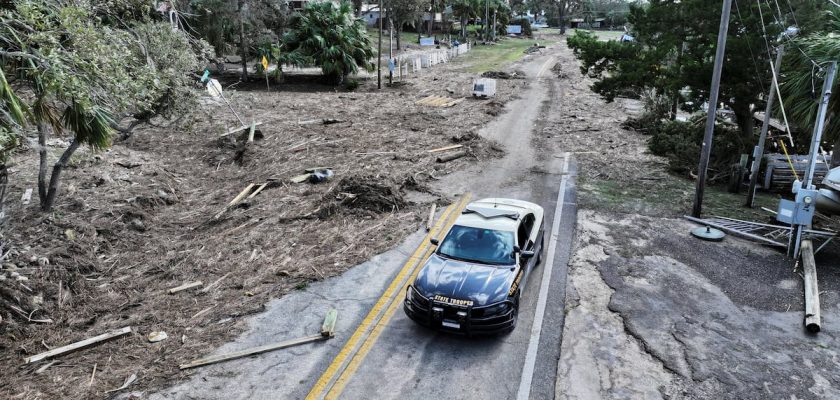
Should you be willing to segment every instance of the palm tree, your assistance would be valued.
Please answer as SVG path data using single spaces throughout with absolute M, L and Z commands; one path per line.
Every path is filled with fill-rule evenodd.
M 479 7 L 478 0 L 454 0 L 451 5 L 453 13 L 460 20 L 461 30 L 461 36 L 464 41 L 467 37 L 467 24 L 469 19 L 477 17 Z
M 283 47 L 298 55 L 294 57 L 310 60 L 312 64 L 320 67 L 324 75 L 336 83 L 341 84 L 349 74 L 357 73 L 360 67 L 370 71 L 374 70 L 372 60 L 375 53 L 362 21 L 354 17 L 349 3 L 345 1 L 339 5 L 329 2 L 309 2 L 302 10 L 291 17 L 289 24 L 290 31 L 283 37 Z
M 831 32 L 818 32 L 798 38 L 792 43 L 794 48 L 786 52 L 786 61 L 782 69 L 780 88 L 785 109 L 790 120 L 802 129 L 803 137 L 798 141 L 808 140 L 815 124 L 817 112 L 824 75 L 824 68 L 828 62 L 840 60 L 840 15 L 837 15 Z M 832 94 L 829 104 L 827 124 L 824 133 L 824 141 L 835 144 L 832 165 L 840 165 L 840 90 L 838 83 L 839 79 L 835 79 L 832 88 Z

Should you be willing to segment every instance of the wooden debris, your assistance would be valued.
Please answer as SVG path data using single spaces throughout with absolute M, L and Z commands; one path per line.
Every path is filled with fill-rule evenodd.
M 427 220 L 426 227 L 425 226 L 426 231 L 430 231 L 433 223 L 437 205 L 436 203 L 433 203 Z
M 428 153 L 435 153 L 443 151 L 451 150 L 456 149 L 463 147 L 463 145 L 459 144 L 454 144 L 456 145 L 452 145 L 434 149 L 430 150 L 427 150 Z
M 168 293 L 170 294 L 174 294 L 178 292 L 182 291 L 201 286 L 203 285 L 202 281 L 194 281 L 196 282 L 192 282 L 186 283 L 177 287 L 169 289 Z
M 119 391 L 125 389 L 130 385 L 137 379 L 137 374 L 133 374 L 126 378 L 126 379 L 123 384 L 123 385 L 118 388 L 106 391 L 103 393 L 109 393 Z
M 250 199 L 254 197 L 262 191 L 268 184 L 269 183 L 265 183 L 261 185 L 248 196 L 247 199 Z
M 449 162 L 450 161 L 463 157 L 467 155 L 466 151 L 461 151 L 453 153 L 437 157 L 436 162 L 441 163 Z
M 322 278 L 320 279 L 325 279 L 325 278 L 324 274 L 319 271 L 318 269 L 311 265 L 310 266 L 313 270 L 314 271 Z
M 225 133 L 220 136 L 222 137 L 226 136 L 243 131 L 252 127 L 254 127 L 259 126 L 263 124 L 263 122 L 255 122 L 257 123 L 252 123 L 252 125 L 244 125 L 234 129 L 232 129 Z
M 212 310 L 215 306 L 215 305 L 208 307 L 198 312 L 189 318 L 192 319 L 196 318 Z
M 89 382 L 88 386 L 90 387 L 93 384 L 97 368 L 98 363 L 95 363 L 93 368 L 91 376 Z
M 820 331 L 821 327 L 820 305 L 818 285 L 813 245 L 811 240 L 803 240 L 801 244 L 801 257 L 803 265 L 805 296 L 805 324 L 806 328 L 809 332 L 816 333 Z
M 326 315 L 319 334 L 285 341 L 252 348 L 231 353 L 202 358 L 188 363 L 179 365 L 181 370 L 218 363 L 286 348 L 308 343 L 327 340 L 335 336 L 335 325 L 337 318 L 337 311 L 331 308 Z
M 167 339 L 168 338 L 168 334 L 166 332 L 162 331 L 153 331 L 155 332 L 150 332 L 147 336 L 147 340 L 152 343 L 154 343 L 162 341 Z
M 26 205 L 30 204 L 33 191 L 34 190 L 30 188 L 25 190 L 24 194 L 22 195 L 21 202 L 25 205 Z
M 337 310 L 331 308 L 327 313 L 320 332 L 322 336 L 329 338 L 334 337 L 335 333 L 335 326 L 337 319 Z
M 201 290 L 201 293 L 205 293 L 212 289 L 214 287 L 218 285 L 219 283 L 230 275 L 230 271 L 209 285 L 205 287 Z
M 297 175 L 297 176 L 290 178 L 290 182 L 295 183 L 302 183 L 308 180 L 312 174 L 311 173 L 307 173 L 305 174 Z
M 228 205 L 212 218 L 216 219 L 220 218 L 223 213 L 243 200 L 251 191 L 254 188 L 255 184 L 251 183 L 236 196 Z
M 44 373 L 47 369 L 56 363 L 58 361 L 50 361 L 39 368 L 33 373 L 37 374 L 41 374 Z
M 310 120 L 302 121 L 299 120 L 298 124 L 301 125 L 309 125 L 318 123 L 322 123 L 323 125 L 327 125 L 340 123 L 347 122 L 343 120 L 334 119 L 330 118 L 325 118 L 323 119 L 314 119 Z
M 208 357 L 196 360 L 186 364 L 178 365 L 181 370 L 218 363 L 235 359 L 286 348 L 308 343 L 330 339 L 320 334 L 290 340 L 253 348 L 232 353 Z
M 415 104 L 422 105 L 432 106 L 437 107 L 451 107 L 467 99 L 462 97 L 463 98 L 454 99 L 449 97 L 437 96 L 429 96 L 415 102 Z
M 247 140 L 249 143 L 254 141 L 255 130 L 256 124 L 252 122 L 252 123 L 250 126 L 249 132 Z
M 131 327 L 129 326 L 100 335 L 47 351 L 24 359 L 24 363 L 26 364 L 61 355 L 84 348 L 85 347 L 122 336 L 131 332 Z

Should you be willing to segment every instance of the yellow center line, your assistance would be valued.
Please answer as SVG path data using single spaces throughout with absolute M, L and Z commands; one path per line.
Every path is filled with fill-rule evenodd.
M 405 277 L 414 271 L 430 254 L 432 250 L 428 239 L 446 232 L 455 221 L 460 212 L 466 205 L 471 195 L 466 193 L 458 202 L 446 208 L 439 219 L 421 244 L 403 266 L 398 274 L 354 332 L 348 341 L 318 380 L 305 399 L 312 400 L 322 398 L 322 393 L 326 390 L 331 390 L 330 385 L 337 374 L 346 375 L 342 367 L 349 357 L 357 358 L 358 354 L 354 354 L 354 349 L 375 322 L 374 330 L 386 322 L 385 315 L 389 319 L 393 312 L 387 311 L 393 308 L 393 304 L 401 304 L 397 299 L 400 293 L 395 291 L 401 287 L 404 293 L 406 285 L 412 281 Z M 375 320 L 384 309 L 386 314 L 378 321 Z M 362 344 L 362 348 L 371 340 L 369 335 Z M 391 301 L 391 306 L 385 309 Z M 361 363 L 362 356 L 357 363 Z M 366 347 L 369 351 L 370 345 Z

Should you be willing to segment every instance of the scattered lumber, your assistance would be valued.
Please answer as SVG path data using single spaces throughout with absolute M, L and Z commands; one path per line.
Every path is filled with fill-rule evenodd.
M 324 118 L 322 119 L 314 119 L 310 120 L 302 121 L 299 120 L 298 124 L 301 125 L 309 125 L 318 123 L 322 123 L 323 125 L 327 125 L 340 123 L 347 122 L 343 120 L 334 119 L 330 118 Z
M 249 125 L 244 125 L 237 128 L 232 129 L 221 135 L 221 137 L 227 136 L 236 133 L 243 131 L 247 129 L 252 129 L 263 124 L 263 122 L 256 122 Z
M 230 271 L 209 285 L 205 287 L 201 290 L 201 293 L 205 293 L 209 291 L 230 275 Z
M 37 374 L 41 374 L 44 373 L 47 369 L 56 363 L 58 361 L 52 361 L 45 364 L 39 368 L 33 373 Z
M 247 199 L 250 199 L 254 197 L 267 187 L 268 183 L 267 181 L 266 183 L 265 183 L 261 185 L 248 196 Z
M 801 257 L 803 265 L 805 296 L 805 324 L 806 328 L 809 332 L 816 333 L 820 331 L 821 327 L 820 307 L 819 294 L 813 244 L 811 240 L 803 240 L 801 244 Z
M 467 99 L 462 97 L 463 98 L 454 99 L 449 97 L 439 96 L 429 96 L 415 102 L 415 104 L 420 105 L 424 105 L 438 107 L 451 107 Z
M 93 337 L 47 351 L 24 359 L 25 364 L 31 363 L 68 353 L 105 341 L 113 339 L 127 334 L 131 332 L 131 327 L 129 326 Z
M 125 389 L 137 379 L 137 374 L 133 374 L 128 377 L 127 377 L 122 386 L 118 387 L 118 388 L 106 391 L 103 393 L 109 393 L 119 391 Z
M 247 140 L 248 144 L 249 143 L 254 141 L 255 130 L 256 124 L 252 122 L 252 123 L 250 126 L 249 132 Z
M 275 343 L 243 350 L 231 353 L 202 358 L 188 363 L 179 365 L 180 370 L 193 368 L 222 362 L 277 350 L 304 344 L 320 341 L 324 341 L 334 337 L 335 331 L 335 325 L 337 318 L 337 310 L 331 309 L 327 313 L 319 334 Z
M 173 294 L 186 290 L 193 288 L 199 287 L 203 285 L 202 281 L 194 281 L 196 282 L 191 282 L 169 289 L 168 292 L 169 294 Z
M 450 150 L 457 149 L 463 147 L 463 145 L 459 144 L 454 144 L 456 145 L 452 145 L 434 149 L 430 150 L 427 150 L 428 153 L 435 153 Z
M 467 155 L 467 151 L 460 151 L 445 155 L 444 155 L 437 157 L 436 162 L 441 163 L 443 163 L 451 161 L 458 159 Z
M 430 212 L 425 227 L 426 231 L 430 231 L 433 223 L 437 205 L 436 203 L 432 203 Z
M 252 183 L 247 186 L 223 209 L 212 218 L 217 219 L 221 217 L 221 215 L 229 209 L 236 205 L 244 199 L 251 191 L 256 185 Z
M 304 174 L 298 175 L 294 177 L 290 178 L 290 182 L 295 183 L 300 183 L 304 182 L 308 180 L 312 174 L 313 173 L 306 173 Z

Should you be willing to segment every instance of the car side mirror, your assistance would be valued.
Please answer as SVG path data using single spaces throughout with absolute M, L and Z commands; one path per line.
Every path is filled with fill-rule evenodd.
M 521 250 L 520 255 L 522 258 L 530 258 L 534 256 L 536 252 L 532 251 L 522 251 Z
M 435 238 L 430 238 L 430 242 L 431 244 L 436 246 L 439 245 L 439 240 Z

